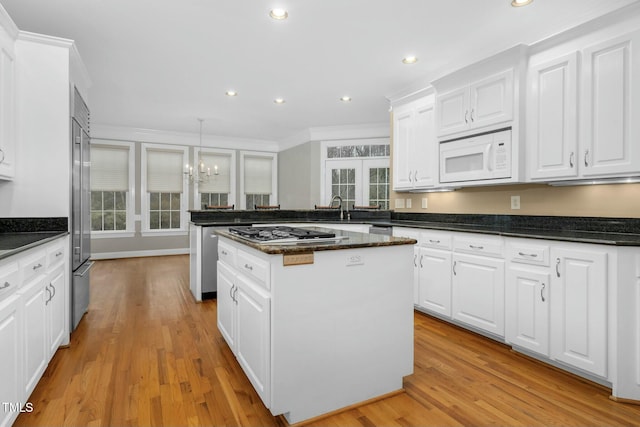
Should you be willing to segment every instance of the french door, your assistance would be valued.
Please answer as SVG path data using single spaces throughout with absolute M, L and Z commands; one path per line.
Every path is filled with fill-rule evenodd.
M 353 209 L 353 206 L 375 206 L 380 205 L 382 209 L 389 209 L 389 159 L 384 157 L 379 159 L 371 159 L 325 160 L 325 198 L 329 201 L 336 195 L 341 196 L 343 209 Z

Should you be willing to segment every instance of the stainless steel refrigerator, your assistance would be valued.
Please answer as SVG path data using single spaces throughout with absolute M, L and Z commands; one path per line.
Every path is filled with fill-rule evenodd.
M 73 98 L 73 115 L 71 119 L 73 164 L 72 179 L 72 215 L 71 220 L 72 242 L 72 286 L 70 294 L 71 320 L 71 331 L 76 329 L 82 317 L 87 311 L 90 298 L 90 293 L 89 289 L 91 261 L 90 218 L 90 139 L 89 135 L 90 125 L 90 115 L 88 107 L 76 89 Z

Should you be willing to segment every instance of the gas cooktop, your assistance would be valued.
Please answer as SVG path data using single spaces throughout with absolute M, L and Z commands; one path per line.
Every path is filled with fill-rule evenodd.
M 312 229 L 291 227 L 287 226 L 241 226 L 239 227 L 230 227 L 229 232 L 242 238 L 256 243 L 267 244 L 290 243 L 313 243 L 321 241 L 337 240 L 335 233 L 321 231 Z

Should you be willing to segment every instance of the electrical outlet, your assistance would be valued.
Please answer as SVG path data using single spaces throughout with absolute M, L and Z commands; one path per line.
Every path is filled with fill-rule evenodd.
M 427 197 L 423 197 L 421 201 L 421 205 L 422 209 L 427 209 L 428 207 L 428 201 Z
M 351 255 L 347 255 L 346 264 L 346 266 L 348 266 L 363 265 L 364 263 L 363 256 L 359 254 L 349 254 Z
M 519 194 L 518 196 L 511 196 L 511 209 L 516 210 L 521 208 L 520 198 Z
M 395 199 L 395 208 L 397 209 L 401 209 L 405 207 L 404 199 Z
M 412 206 L 412 200 L 413 199 L 407 198 L 405 202 L 405 207 L 407 208 L 411 208 Z

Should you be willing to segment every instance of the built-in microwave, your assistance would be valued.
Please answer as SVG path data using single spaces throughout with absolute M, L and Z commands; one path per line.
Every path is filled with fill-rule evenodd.
M 440 160 L 440 183 L 448 183 L 511 178 L 512 171 L 511 158 L 511 129 L 502 129 L 493 132 L 447 141 L 441 142 L 439 146 Z

